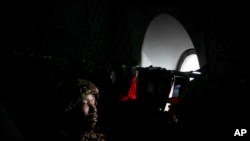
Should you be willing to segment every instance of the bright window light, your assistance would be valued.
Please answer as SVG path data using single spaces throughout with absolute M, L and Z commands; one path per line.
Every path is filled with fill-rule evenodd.
M 180 71 L 184 72 L 189 71 L 195 71 L 199 69 L 200 68 L 198 58 L 196 54 L 190 54 L 192 55 L 188 55 L 183 62 L 181 66 Z

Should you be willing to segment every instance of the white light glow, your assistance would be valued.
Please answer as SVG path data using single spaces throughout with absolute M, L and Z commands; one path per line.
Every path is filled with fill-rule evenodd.
M 150 24 L 146 32 L 143 43 L 141 55 L 141 67 L 147 67 L 151 65 L 156 67 L 160 67 L 165 68 L 169 70 L 173 70 L 176 69 L 176 65 L 182 52 L 188 49 L 193 48 L 194 48 L 193 44 L 188 34 L 185 29 L 179 21 L 175 18 L 167 14 L 162 14 L 155 17 Z
M 183 64 L 181 66 L 180 71 L 184 72 L 189 71 L 194 71 L 199 69 L 200 68 L 198 58 L 196 54 L 192 54 L 188 56 L 187 56 L 183 62 Z

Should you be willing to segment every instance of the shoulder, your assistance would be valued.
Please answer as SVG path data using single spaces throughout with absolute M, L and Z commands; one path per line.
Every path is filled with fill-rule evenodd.
M 104 134 L 98 133 L 97 136 L 97 141 L 108 141 L 106 139 L 106 135 Z
M 100 133 L 96 133 L 91 131 L 89 132 L 85 132 L 85 133 L 81 135 L 81 141 L 92 141 L 93 139 L 97 141 L 107 141 L 106 136 L 107 135 Z

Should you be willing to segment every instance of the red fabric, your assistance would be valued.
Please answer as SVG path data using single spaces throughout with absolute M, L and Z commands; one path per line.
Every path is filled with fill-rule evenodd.
M 168 99 L 168 102 L 172 104 L 176 104 L 179 103 L 179 98 L 177 97 L 172 97 Z
M 131 81 L 128 93 L 128 95 L 121 98 L 120 100 L 123 101 L 132 100 L 136 100 L 137 98 L 136 90 L 137 82 L 137 78 L 135 75 L 132 79 L 132 81 Z

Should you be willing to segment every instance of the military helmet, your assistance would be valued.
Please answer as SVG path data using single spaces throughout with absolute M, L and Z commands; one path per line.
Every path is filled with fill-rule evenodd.
M 74 89 L 77 91 L 73 91 L 77 93 L 77 98 L 76 98 L 72 101 L 70 102 L 69 106 L 65 109 L 64 113 L 68 113 L 67 112 L 72 110 L 75 106 L 81 102 L 84 97 L 91 94 L 95 95 L 96 98 L 99 98 L 99 90 L 95 84 L 88 80 L 82 79 L 76 79 L 76 83 L 74 85 Z

